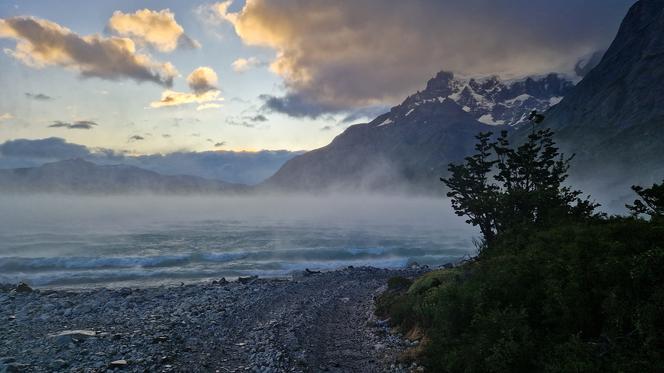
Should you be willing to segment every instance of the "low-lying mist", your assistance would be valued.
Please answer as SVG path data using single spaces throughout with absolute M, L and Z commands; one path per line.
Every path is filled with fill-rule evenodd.
M 411 197 L 392 195 L 344 195 L 340 194 L 320 196 L 313 195 L 271 194 L 260 196 L 254 194 L 246 195 L 152 195 L 146 194 L 130 195 L 80 196 L 53 194 L 35 194 L 23 195 L 0 195 L 0 232 L 29 231 L 37 227 L 50 227 L 72 231 L 97 230 L 134 229 L 138 226 L 155 223 L 196 221 L 212 219 L 225 220 L 288 222 L 302 222 L 343 226 L 354 225 L 393 225 L 436 226 L 442 229 L 469 229 L 463 220 L 454 214 L 447 199 L 421 196 Z
M 329 269 L 367 265 L 386 268 L 401 267 L 413 262 L 435 265 L 456 261 L 474 252 L 473 237 L 477 236 L 476 230 L 454 214 L 448 200 L 442 198 L 339 194 L 322 196 L 304 195 L 179 196 L 143 195 L 83 196 L 48 194 L 0 196 L 0 282 L 28 281 L 33 284 L 47 286 L 88 286 L 92 284 L 138 284 L 248 275 L 281 276 L 305 269 Z

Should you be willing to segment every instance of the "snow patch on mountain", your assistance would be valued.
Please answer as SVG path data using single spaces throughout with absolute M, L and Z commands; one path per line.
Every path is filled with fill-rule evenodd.
M 428 105 L 443 105 L 446 100 L 451 100 L 478 121 L 490 125 L 502 125 L 517 126 L 526 122 L 527 114 L 534 110 L 542 112 L 559 103 L 574 85 L 571 79 L 554 73 L 543 76 L 529 77 L 518 79 L 501 80 L 498 76 L 493 76 L 478 78 L 455 77 L 453 73 L 442 71 L 428 81 L 426 88 L 408 97 L 402 104 L 392 108 L 387 119 L 381 117 L 381 123 L 376 122 L 373 126 L 381 126 L 388 120 L 397 124 L 401 121 L 423 120 L 418 112 L 424 113 L 430 111 L 431 107 L 423 108 Z

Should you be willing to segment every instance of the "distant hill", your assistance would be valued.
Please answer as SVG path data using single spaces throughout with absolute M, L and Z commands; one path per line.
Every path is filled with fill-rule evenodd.
M 425 192 L 440 190 L 439 177 L 446 173 L 448 163 L 459 161 L 473 150 L 476 134 L 481 131 L 498 131 L 523 124 L 527 114 L 532 110 L 545 110 L 562 99 L 574 85 L 557 74 L 504 82 L 495 76 L 482 79 L 461 79 L 448 72 L 441 72 L 428 82 L 425 89 L 410 96 L 399 105 L 368 123 L 351 126 L 326 146 L 293 158 L 262 185 L 266 187 L 292 191 L 303 190 L 316 191 L 340 188 L 347 189 L 364 188 L 374 190 L 387 190 L 407 188 Z
M 133 166 L 119 165 L 100 165 L 80 159 L 73 159 L 44 164 L 38 167 L 0 170 L 0 190 L 7 192 L 27 193 L 34 192 L 50 192 L 86 194 L 148 192 L 155 193 L 175 193 L 179 194 L 198 193 L 238 192 L 247 188 L 237 184 L 233 184 L 191 176 L 167 176 Z

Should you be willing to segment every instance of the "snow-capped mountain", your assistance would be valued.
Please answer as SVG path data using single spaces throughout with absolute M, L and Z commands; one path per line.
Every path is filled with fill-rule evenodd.
M 543 77 L 509 81 L 502 81 L 496 77 L 477 79 L 461 79 L 448 72 L 441 72 L 428 82 L 425 89 L 410 96 L 389 111 L 368 123 L 351 126 L 328 145 L 296 157 L 287 162 L 278 172 L 265 182 L 264 186 L 290 190 L 317 190 L 341 188 L 361 189 L 375 189 L 414 188 L 428 192 L 440 187 L 439 177 L 447 172 L 449 162 L 458 162 L 473 151 L 476 133 L 480 132 L 508 130 L 525 121 L 525 117 L 533 110 L 544 111 L 557 102 L 574 84 L 554 73 Z
M 541 77 L 529 77 L 517 80 L 501 80 L 497 75 L 484 78 L 456 78 L 452 72 L 441 71 L 433 78 L 428 81 L 425 89 L 410 96 L 400 105 L 395 107 L 391 110 L 390 115 L 376 126 L 382 126 L 395 122 L 404 117 L 413 114 L 421 105 L 440 103 L 447 99 L 455 102 L 475 119 L 484 124 L 517 126 L 526 122 L 527 114 L 534 110 L 543 112 L 559 102 L 574 86 L 573 82 L 557 74 L 551 74 Z

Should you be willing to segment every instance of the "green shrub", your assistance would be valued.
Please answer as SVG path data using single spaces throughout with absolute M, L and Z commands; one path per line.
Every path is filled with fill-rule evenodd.
M 414 281 L 403 277 L 397 276 L 398 277 L 393 277 L 389 279 L 388 280 L 388 290 L 399 290 L 408 289 Z
M 449 372 L 613 371 L 640 372 L 662 370 L 664 357 L 664 230 L 661 222 L 628 218 L 590 220 L 584 223 L 572 222 L 534 231 L 524 229 L 502 234 L 477 261 L 458 268 L 431 272 L 415 280 L 408 290 L 392 294 L 391 301 L 385 311 L 403 331 L 418 325 L 423 328 L 429 341 L 424 351 L 423 361 L 432 371 Z
M 633 217 L 609 217 L 593 212 L 598 205 L 564 184 L 571 159 L 559 153 L 550 130 L 533 131 L 527 142 L 513 149 L 505 133 L 494 141 L 491 134 L 479 134 L 475 155 L 466 158 L 463 164 L 450 166 L 450 177 L 442 180 L 450 190 L 448 196 L 457 215 L 466 217 L 468 223 L 478 226 L 484 239 L 478 259 L 457 268 L 430 272 L 417 279 L 406 289 L 406 281 L 393 279 L 388 291 L 377 300 L 377 309 L 403 330 L 420 327 L 427 337 L 422 360 L 433 372 L 664 372 L 664 183 L 647 188 L 633 187 L 639 198 L 629 208 Z

